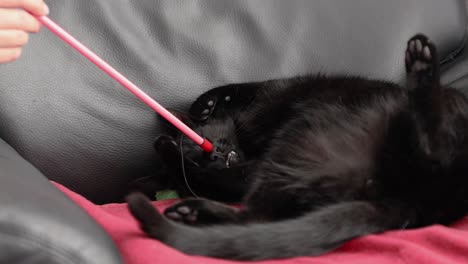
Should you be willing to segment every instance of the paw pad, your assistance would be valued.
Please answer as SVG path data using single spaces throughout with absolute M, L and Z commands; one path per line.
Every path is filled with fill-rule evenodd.
M 197 220 L 198 216 L 198 212 L 196 209 L 192 208 L 187 205 L 184 205 L 184 202 L 180 203 L 168 208 L 164 213 L 168 218 L 174 221 L 178 222 L 182 222 L 188 224 L 194 224 Z
M 406 71 L 411 74 L 416 74 L 429 71 L 433 68 L 434 63 L 439 63 L 434 59 L 435 51 L 436 53 L 435 47 L 428 39 L 425 35 L 416 35 L 408 41 L 407 48 L 405 55 L 405 61 Z
M 209 117 L 213 112 L 216 106 L 217 100 L 216 96 L 208 94 L 204 94 L 206 95 L 203 95 L 199 98 L 197 100 L 192 106 L 190 110 L 190 117 L 195 120 L 199 121 L 203 121 L 208 119 Z

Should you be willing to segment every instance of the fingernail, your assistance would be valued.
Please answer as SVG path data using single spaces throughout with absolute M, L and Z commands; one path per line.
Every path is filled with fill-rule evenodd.
M 45 15 L 49 15 L 50 11 L 49 7 L 45 4 L 44 11 L 45 11 Z

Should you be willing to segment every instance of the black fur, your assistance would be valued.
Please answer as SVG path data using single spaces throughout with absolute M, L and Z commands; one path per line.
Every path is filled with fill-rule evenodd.
M 213 201 L 201 199 L 188 199 L 167 209 L 164 217 L 151 206 L 143 195 L 133 194 L 128 199 L 131 212 L 140 222 L 144 231 L 150 236 L 186 253 L 239 260 L 252 260 L 322 254 L 334 249 L 352 238 L 393 229 L 414 228 L 436 223 L 447 224 L 465 215 L 468 208 L 468 117 L 466 98 L 455 89 L 440 86 L 437 49 L 424 35 L 417 35 L 408 41 L 405 62 L 409 82 L 405 88 L 392 83 L 355 77 L 328 77 L 320 76 L 231 85 L 216 88 L 200 96 L 190 109 L 190 118 L 185 118 L 196 130 L 215 142 L 221 138 L 225 143 L 219 151 L 217 159 L 203 153 L 192 143 L 184 140 L 183 148 L 186 158 L 188 182 L 203 196 L 223 201 L 234 201 L 242 196 L 242 209 L 234 209 Z M 167 163 L 180 170 L 180 144 L 167 137 L 158 142 L 159 150 L 165 149 Z M 232 150 L 240 153 L 232 166 L 226 165 L 227 153 Z

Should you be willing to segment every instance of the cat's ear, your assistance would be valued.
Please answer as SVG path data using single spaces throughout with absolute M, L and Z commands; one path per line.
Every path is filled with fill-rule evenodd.
M 167 108 L 168 111 L 181 121 L 188 126 L 192 128 L 194 127 L 194 123 L 193 122 L 190 118 L 188 114 L 182 112 L 175 109 L 169 108 Z

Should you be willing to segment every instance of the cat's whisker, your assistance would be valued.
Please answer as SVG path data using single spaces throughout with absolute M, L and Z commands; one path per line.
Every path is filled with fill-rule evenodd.
M 179 145 L 180 143 L 181 168 L 183 177 L 186 185 L 188 189 L 193 196 L 198 198 L 199 196 L 193 191 L 188 182 L 188 181 L 185 168 L 185 163 L 183 147 L 183 134 L 180 134 Z
M 408 226 L 410 222 L 410 220 L 406 220 L 402 226 L 401 225 L 400 230 L 405 230 Z

